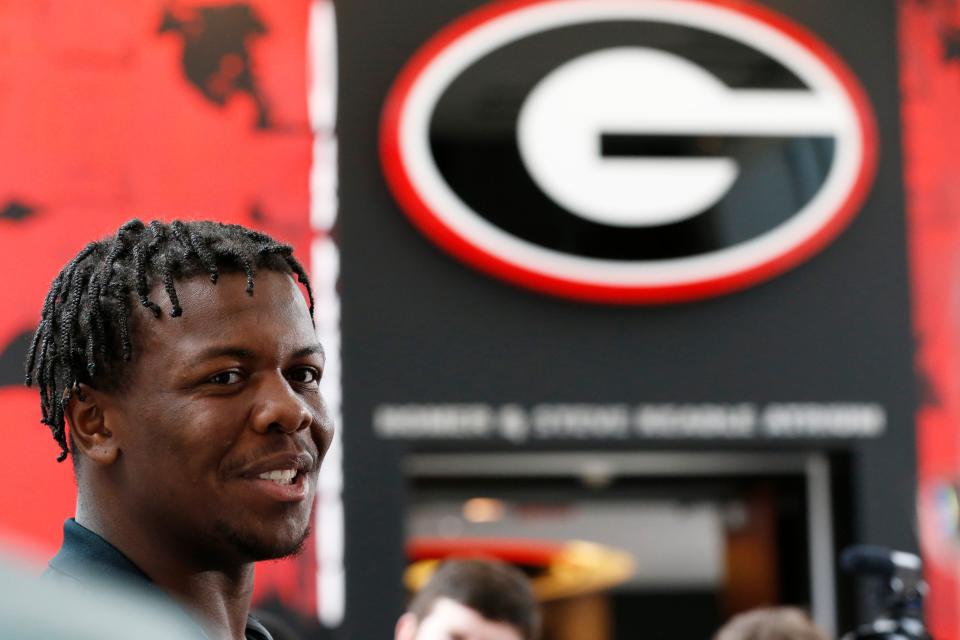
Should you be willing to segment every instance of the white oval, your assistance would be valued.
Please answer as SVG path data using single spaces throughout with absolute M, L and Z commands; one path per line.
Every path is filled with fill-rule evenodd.
M 419 198 L 436 221 L 480 251 L 523 272 L 584 287 L 616 288 L 636 293 L 636 300 L 643 301 L 643 292 L 717 281 L 775 263 L 785 254 L 813 240 L 846 205 L 865 167 L 866 136 L 873 122 L 859 113 L 853 98 L 829 65 L 789 34 L 762 20 L 729 7 L 693 0 L 568 0 L 525 3 L 473 26 L 438 51 L 422 66 L 396 112 L 399 164 Z M 575 256 L 537 245 L 507 233 L 471 210 L 445 182 L 430 152 L 429 125 L 434 106 L 452 81 L 476 61 L 511 42 L 545 31 L 592 21 L 663 21 L 711 32 L 742 42 L 782 63 L 813 90 L 792 104 L 777 97 L 769 106 L 775 107 L 775 119 L 764 124 L 800 135 L 823 133 L 825 124 L 832 131 L 836 145 L 833 165 L 819 192 L 791 219 L 751 240 L 704 255 L 661 260 L 628 262 Z M 759 91 L 754 106 L 761 119 L 748 121 L 726 114 L 704 119 L 704 126 L 725 133 L 748 132 L 762 121 L 764 98 Z M 676 118 L 689 116 L 680 104 L 671 111 Z M 678 296 L 690 298 L 709 294 Z

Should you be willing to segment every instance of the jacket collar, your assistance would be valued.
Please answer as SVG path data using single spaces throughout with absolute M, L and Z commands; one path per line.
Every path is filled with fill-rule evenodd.
M 102 537 L 70 518 L 64 523 L 64 541 L 58 553 L 49 561 L 47 574 L 62 576 L 81 582 L 91 578 L 106 579 L 136 585 L 163 599 L 174 603 L 177 608 L 182 610 L 181 606 L 162 590 L 137 566 L 119 550 Z M 272 640 L 271 634 L 253 616 L 248 616 L 245 635 L 251 640 Z
M 48 565 L 51 571 L 82 581 L 86 578 L 106 575 L 112 578 L 135 582 L 153 586 L 152 582 L 146 574 L 114 546 L 97 534 L 81 525 L 71 518 L 64 523 L 64 541 L 58 553 L 49 561 Z

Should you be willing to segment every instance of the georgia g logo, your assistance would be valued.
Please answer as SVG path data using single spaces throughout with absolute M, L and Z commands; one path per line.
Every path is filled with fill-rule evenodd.
M 429 41 L 406 66 L 388 96 L 381 129 L 381 151 L 385 174 L 397 200 L 416 225 L 439 245 L 479 269 L 519 284 L 561 296 L 594 301 L 647 303 L 687 300 L 725 293 L 765 280 L 806 259 L 833 239 L 851 219 L 868 191 L 876 163 L 875 123 L 865 96 L 852 74 L 825 45 L 796 25 L 767 9 L 723 0 L 522 0 L 488 5 L 459 20 Z

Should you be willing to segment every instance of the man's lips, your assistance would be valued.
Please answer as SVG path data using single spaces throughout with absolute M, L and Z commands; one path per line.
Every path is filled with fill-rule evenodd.
M 300 474 L 315 470 L 318 466 L 317 458 L 308 451 L 279 453 L 258 458 L 254 461 L 247 464 L 238 470 L 237 475 L 249 479 L 256 479 L 262 474 L 278 471 L 295 470 Z
M 317 458 L 306 452 L 275 454 L 259 459 L 243 467 L 237 475 L 251 490 L 270 499 L 282 502 L 298 502 L 307 498 L 311 493 L 312 472 L 318 467 Z
M 245 477 L 241 480 L 254 492 L 276 501 L 289 503 L 300 502 L 308 498 L 311 494 L 311 488 L 312 476 L 306 473 L 298 473 L 290 484 L 259 478 L 249 478 Z

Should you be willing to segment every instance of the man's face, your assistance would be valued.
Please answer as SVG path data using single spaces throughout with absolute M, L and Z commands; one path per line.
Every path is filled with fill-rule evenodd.
M 474 610 L 448 598 L 441 598 L 435 602 L 430 612 L 416 627 L 414 640 L 523 640 L 520 630 L 507 623 L 489 620 Z
M 265 269 L 256 275 L 254 296 L 246 295 L 244 275 L 226 272 L 214 286 L 205 275 L 176 282 L 184 315 L 170 319 L 168 302 L 159 320 L 141 308 L 135 323 L 135 352 L 124 391 L 112 394 L 110 419 L 119 432 L 120 454 L 110 472 L 125 514 L 154 540 L 208 561 L 249 561 L 280 557 L 297 551 L 308 531 L 320 462 L 330 443 L 333 429 L 318 388 L 324 360 L 303 296 L 290 276 Z M 167 300 L 161 287 L 152 292 L 154 301 Z

